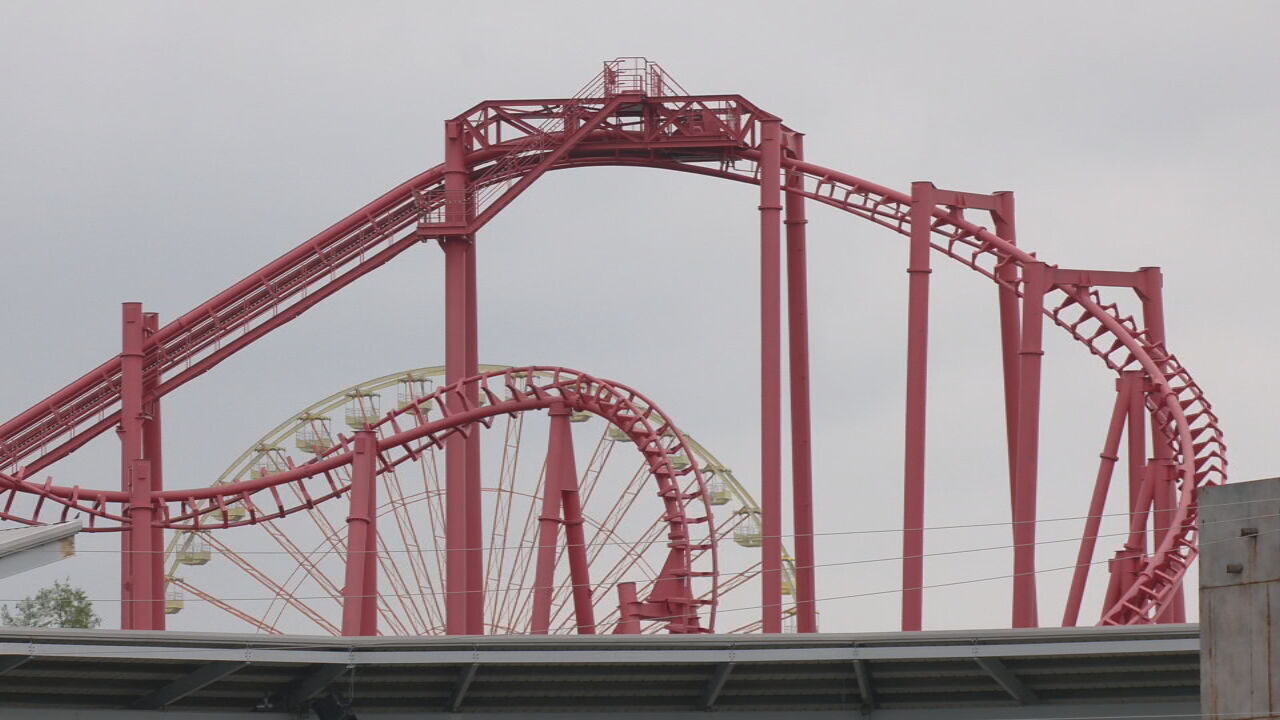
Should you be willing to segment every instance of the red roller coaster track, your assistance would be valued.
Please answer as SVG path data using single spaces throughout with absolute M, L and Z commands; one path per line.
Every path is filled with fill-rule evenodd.
M 781 631 L 782 376 L 783 243 L 785 247 L 798 631 L 816 631 L 809 423 L 805 202 L 821 202 L 890 229 L 910 239 L 902 628 L 921 627 L 928 290 L 934 252 L 994 280 L 1001 327 L 1014 553 L 1013 625 L 1036 626 L 1035 535 L 1042 331 L 1047 317 L 1118 374 L 1117 392 L 1063 623 L 1075 624 L 1122 435 L 1128 429 L 1130 535 L 1113 560 L 1101 624 L 1131 624 L 1183 620 L 1182 578 L 1196 555 L 1196 489 L 1226 481 L 1225 444 L 1210 405 L 1189 372 L 1165 346 L 1161 272 L 1072 270 L 1051 265 L 1015 244 L 1013 195 L 950 191 L 917 182 L 907 194 L 805 161 L 801 135 L 739 95 L 689 95 L 655 63 L 627 57 L 614 61 L 572 98 L 482 102 L 445 123 L 445 161 L 398 186 L 164 327 L 135 303 L 125 304 L 122 353 L 0 426 L 0 518 L 25 523 L 84 513 L 94 531 L 122 531 L 123 626 L 163 628 L 162 531 L 234 526 L 227 504 L 241 502 L 254 509 L 242 523 L 260 523 L 351 493 L 343 631 L 357 635 L 377 632 L 369 591 L 378 578 L 363 552 L 373 536 L 372 477 L 432 446 L 446 448 L 447 632 L 483 633 L 483 526 L 480 512 L 478 428 L 495 415 L 548 409 L 552 416 L 549 478 L 544 505 L 544 576 L 555 561 L 556 525 L 564 525 L 573 585 L 589 593 L 589 570 L 573 532 L 576 495 L 565 413 L 585 409 L 615 423 L 643 453 L 666 509 L 670 555 L 648 598 L 623 597 L 617 632 L 638 632 L 641 621 L 662 620 L 673 633 L 714 629 L 715 595 L 695 597 L 690 588 L 690 553 L 710 550 L 689 541 L 686 524 L 712 521 L 709 507 L 690 516 L 690 505 L 706 499 L 699 468 L 672 467 L 671 420 L 624 385 L 553 367 L 554 380 L 536 383 L 528 372 L 478 373 L 475 234 L 546 171 L 592 166 L 638 166 L 694 173 L 759 185 L 761 230 L 762 630 Z M 199 489 L 162 488 L 160 399 L 419 242 L 437 240 L 445 253 L 447 385 L 432 396 L 442 411 L 433 419 L 416 404 L 376 420 L 381 436 L 362 430 L 311 462 L 253 480 Z M 122 489 L 89 489 L 34 480 L 37 473 L 112 427 L 122 439 Z M 1099 288 L 1131 288 L 1142 303 L 1141 320 L 1103 299 Z M 579 631 L 595 631 L 589 605 L 575 600 Z M 990 214 L 993 231 L 968 218 L 974 212 Z M 330 473 L 350 465 L 349 483 Z M 284 486 L 303 500 L 283 501 Z

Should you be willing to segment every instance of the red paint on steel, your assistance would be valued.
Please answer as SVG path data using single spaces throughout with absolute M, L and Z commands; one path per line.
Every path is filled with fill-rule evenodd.
M 150 465 L 144 449 L 145 419 L 143 394 L 145 329 L 141 303 L 124 303 L 122 310 L 121 395 L 122 401 L 120 435 L 123 472 L 122 487 L 129 496 L 126 514 L 131 522 L 122 542 L 122 629 L 154 629 L 153 605 L 156 593 L 153 557 L 161 548 L 153 547 L 154 535 L 152 530 L 153 508 Z
M 550 623 L 552 597 L 554 586 L 555 561 L 559 525 L 561 521 L 561 485 L 566 475 L 563 442 L 559 436 L 568 430 L 569 411 L 562 402 L 551 405 L 549 412 L 551 423 L 541 509 L 538 520 L 538 544 L 536 549 L 535 572 L 530 632 L 534 634 L 547 634 Z
M 144 416 L 143 431 L 143 455 L 149 465 L 152 491 L 163 491 L 163 449 L 161 399 L 154 393 L 159 374 L 154 373 L 143 376 L 143 412 Z M 163 524 L 156 523 L 151 526 L 150 546 L 153 551 L 149 557 L 152 593 L 150 600 L 151 611 L 150 630 L 164 630 L 166 625 L 165 600 L 165 554 L 158 549 L 165 547 Z M 154 313 L 143 313 L 144 337 L 151 337 L 158 329 L 158 315 Z
M 901 627 L 905 632 L 922 630 L 923 606 L 923 541 L 925 486 L 927 356 L 931 218 L 935 207 L 933 183 L 913 182 L 910 206 L 910 220 L 911 224 L 908 272 L 908 297 L 903 512 Z
M 485 578 L 484 535 L 481 478 L 481 445 L 479 432 L 472 432 L 466 437 L 467 515 L 466 534 L 467 572 L 467 602 L 466 619 L 467 635 L 484 635 Z M 471 240 L 466 246 L 465 264 L 466 278 L 465 309 L 465 377 L 473 377 L 479 373 L 478 352 L 477 278 L 476 256 L 478 244 L 475 235 L 470 235 Z M 473 384 L 466 387 L 467 405 L 474 407 L 479 404 L 479 388 Z
M 445 493 L 446 525 L 446 624 L 449 634 L 466 634 L 468 629 L 467 617 L 469 588 L 467 580 L 467 522 L 469 518 L 467 503 L 470 494 L 467 487 L 467 454 L 466 437 L 461 433 L 454 433 L 446 443 L 446 488 Z M 445 254 L 446 358 L 446 382 L 457 390 L 445 399 L 450 413 L 461 414 L 467 410 L 465 393 L 459 384 L 466 376 L 466 255 L 470 239 L 462 236 L 451 236 L 442 241 Z
M 1076 625 L 1089 571 L 1092 566 L 1096 543 L 1114 468 L 1119 459 L 1118 452 L 1129 404 L 1129 396 L 1135 387 L 1131 378 L 1123 376 L 1116 381 L 1116 399 L 1101 453 L 1099 466 L 1077 557 L 1077 561 L 1064 610 L 1063 627 L 1072 627 Z M 1139 375 L 1135 371 L 1125 375 Z
M 1015 498 L 1019 392 L 1018 373 L 1018 355 L 1020 344 L 1020 298 L 1016 289 L 1018 285 L 1018 265 L 1009 259 L 999 265 L 996 270 L 1001 342 L 1001 358 L 1002 362 L 1009 492 L 1011 514 L 1014 508 Z M 996 234 L 1012 244 L 1016 242 L 1016 230 L 1013 192 L 995 192 L 996 209 L 993 213 Z
M 640 634 L 641 630 L 640 620 L 642 616 L 638 608 L 639 604 L 637 597 L 635 582 L 620 582 L 616 585 L 618 600 L 619 621 L 615 626 L 614 634 Z
M 342 635 L 347 636 L 377 636 L 377 499 L 376 495 L 377 459 L 377 436 L 373 430 L 365 429 L 355 432 L 352 455 L 345 570 L 345 584 L 342 590 Z
M 781 246 L 781 123 L 773 118 L 760 123 L 760 205 L 761 383 L 761 501 L 763 544 L 762 603 L 763 632 L 779 634 L 782 630 L 782 553 L 781 549 L 782 515 L 781 360 L 780 258 Z
M 610 165 L 655 167 L 751 183 L 772 183 L 778 175 L 759 171 L 774 161 L 761 142 L 776 118 L 736 94 L 688 96 L 649 63 L 638 73 L 623 72 L 615 62 L 573 99 L 483 102 L 453 120 L 465 162 L 432 168 L 398 187 L 149 336 L 142 347 L 144 376 L 156 378 L 155 398 L 171 392 L 416 244 L 420 238 L 470 234 L 546 170 Z M 1128 566 L 1103 609 L 1103 624 L 1145 623 L 1173 615 L 1182 579 L 1196 554 L 1196 488 L 1225 481 L 1227 460 L 1217 419 L 1198 384 L 1159 339 L 1095 290 L 1116 272 L 1072 271 L 1081 277 L 1069 281 L 1055 271 L 1044 287 L 1044 305 L 1036 308 L 1116 372 L 1141 370 L 1154 430 L 1169 449 L 1167 468 L 1177 503 L 1171 507 L 1166 486 L 1157 511 L 1172 516 L 1149 555 L 1144 538 L 1132 538 L 1121 555 Z M 84 489 L 34 481 L 34 474 L 113 426 L 132 427 L 121 408 L 126 392 L 124 355 L 110 360 L 0 427 L 0 492 L 7 496 L 0 518 L 40 524 L 42 507 L 87 516 L 90 532 L 126 529 L 140 504 L 129 490 Z M 1018 295 L 1027 292 L 1026 268 L 1039 260 L 1002 236 L 999 216 L 995 233 L 968 221 L 953 207 L 934 207 L 928 213 L 930 246 Z M 786 190 L 910 236 L 913 229 L 910 196 L 794 157 L 782 157 L 781 167 L 802 181 Z M 207 529 L 241 523 L 210 522 L 211 507 L 245 501 L 251 492 L 281 483 L 301 491 L 295 481 L 345 462 L 330 456 L 295 474 L 283 473 L 266 483 L 152 493 L 162 526 Z M 481 203 L 485 214 L 466 224 L 449 224 L 447 168 L 471 185 L 452 201 Z M 1141 454 L 1135 454 L 1131 475 L 1135 522 L 1148 520 L 1153 490 L 1147 487 L 1144 510 Z M 449 437 L 487 415 L 474 409 L 451 414 Z M 266 522 L 297 510 L 283 506 L 252 514 L 246 523 Z M 673 613 L 689 606 L 667 582 L 662 589 Z M 14 511 L 11 500 L 20 493 L 39 497 L 34 509 Z M 305 502 L 324 502 L 347 491 L 339 487 Z M 673 621 L 672 631 L 694 628 L 695 622 Z M 506 407 L 525 409 L 541 403 L 525 400 Z M 1020 402 L 1031 403 L 1029 390 L 1018 388 Z M 1017 438 L 1014 458 L 1028 454 Z M 1029 423 L 1018 411 L 1019 435 Z M 973 195 L 956 193 L 961 207 Z
M 804 196 L 796 192 L 788 192 L 784 199 L 784 209 L 787 255 L 787 291 L 790 386 L 793 524 L 794 528 L 796 629 L 800 633 L 817 633 L 817 617 L 815 567 L 811 429 L 806 227 L 807 222 Z M 789 138 L 792 157 L 803 158 L 803 136 L 794 132 Z M 787 173 L 788 190 L 803 189 L 803 176 L 793 170 Z
M 1019 391 L 1017 457 L 1013 520 L 1014 546 L 1013 608 L 1012 627 L 1038 627 L 1035 566 L 1036 513 L 1040 407 L 1044 297 L 1049 288 L 1048 268 L 1041 262 L 1023 264 L 1023 311 L 1019 357 Z

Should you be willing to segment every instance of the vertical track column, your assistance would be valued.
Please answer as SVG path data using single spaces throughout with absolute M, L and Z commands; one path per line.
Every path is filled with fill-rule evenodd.
M 1019 398 L 1015 500 L 1013 512 L 1014 559 L 1013 598 L 1013 627 L 1036 627 L 1038 623 L 1035 568 L 1035 549 L 1039 429 L 1044 297 L 1049 288 L 1050 270 L 1043 262 L 1023 264 L 1023 293 L 1021 339 L 1019 355 Z
M 902 630 L 919 631 L 922 626 L 924 523 L 926 407 L 930 256 L 930 239 L 935 188 L 931 182 L 913 182 L 910 215 L 909 281 L 904 462 L 904 506 L 902 568 Z
M 1150 477 L 1154 509 L 1152 525 L 1154 546 L 1158 547 L 1171 528 L 1177 503 L 1177 473 L 1173 458 L 1173 450 L 1157 411 L 1150 411 L 1152 452 L 1153 460 Z M 1143 317 L 1149 343 L 1159 348 L 1157 362 L 1162 371 L 1167 368 L 1162 356 L 1167 355 L 1167 339 L 1163 303 L 1163 277 L 1159 267 L 1145 267 L 1140 270 L 1145 280 L 1140 295 L 1143 305 Z M 1185 622 L 1185 598 L 1181 582 L 1171 602 L 1159 616 L 1156 622 L 1173 623 Z
M 559 450 L 560 494 L 562 504 L 566 551 L 569 568 L 576 629 L 579 634 L 595 634 L 596 630 L 585 536 L 583 527 L 584 523 L 569 413 L 567 409 L 563 414 L 552 415 L 552 429 L 560 446 Z
M 1096 543 L 1114 468 L 1119 459 L 1118 453 L 1129 405 L 1128 394 L 1131 390 L 1131 384 L 1123 378 L 1116 378 L 1116 399 L 1101 453 L 1098 471 L 1078 554 L 1077 561 L 1064 610 L 1063 627 L 1074 627 L 1077 622 L 1084 591 L 1093 560 Z
M 143 405 L 144 337 L 144 323 L 141 303 L 129 302 L 122 305 L 121 397 L 120 434 L 122 465 L 122 488 L 129 496 L 126 513 L 130 521 L 129 528 L 122 533 L 122 613 L 121 624 L 123 629 L 152 629 L 151 603 L 155 591 L 152 580 L 152 512 L 149 462 L 144 455 L 144 427 L 145 417 Z
M 787 174 L 787 187 L 795 191 L 784 195 L 784 220 L 786 239 L 788 323 L 790 387 L 793 514 L 796 584 L 795 590 L 797 617 L 796 629 L 800 634 L 817 632 L 812 470 L 809 345 L 808 339 L 806 206 L 802 193 L 804 177 L 800 172 L 792 171 Z M 803 160 L 803 136 L 796 132 L 792 137 L 792 154 L 797 159 Z
M 1016 471 L 1019 385 L 1018 381 L 1020 336 L 1020 305 L 1017 291 L 1018 265 L 1008 259 L 996 269 L 996 277 L 1000 282 L 998 293 L 1005 408 L 1008 471 L 1011 511 L 1016 503 L 1015 480 Z M 993 215 L 996 234 L 1011 243 L 1016 243 L 1016 229 L 1014 217 L 1014 196 L 1011 191 L 994 192 L 995 208 Z
M 780 633 L 782 629 L 781 559 L 782 509 L 781 474 L 782 454 L 781 431 L 781 276 L 780 272 L 782 199 L 781 194 L 781 122 L 772 118 L 760 121 L 760 187 L 761 357 L 761 466 L 762 488 L 762 629 L 764 633 Z
M 481 478 L 481 434 L 474 430 L 466 437 L 467 513 L 466 537 L 467 575 L 467 635 L 484 635 L 484 599 L 486 579 L 485 570 Z M 466 261 L 465 326 L 466 340 L 465 377 L 473 377 L 479 374 L 478 363 L 478 333 L 476 263 L 477 242 L 474 234 L 466 246 Z M 478 407 L 480 394 L 478 384 L 471 384 L 465 390 L 470 407 Z
M 150 484 L 152 492 L 163 491 L 163 467 L 161 401 L 155 390 L 160 378 L 158 369 L 155 375 L 143 381 L 143 410 L 145 417 L 143 428 L 143 456 L 150 463 L 151 480 Z M 163 630 L 166 624 L 165 605 L 165 555 L 159 550 L 164 547 L 164 528 L 154 524 L 151 530 L 151 541 L 150 569 L 152 588 L 150 629 Z M 159 321 L 157 313 L 143 313 L 144 336 L 148 338 L 159 329 Z
M 541 511 L 539 518 L 538 544 L 535 549 L 535 574 L 530 632 L 534 634 L 547 634 L 549 630 L 559 527 L 561 520 L 561 483 L 565 475 L 565 443 L 560 435 L 570 431 L 568 424 L 570 412 L 562 402 L 550 406 L 549 413 L 551 419 Z
M 1146 375 L 1141 371 L 1124 371 L 1119 382 L 1126 385 L 1127 407 L 1126 433 L 1127 438 L 1128 496 L 1130 534 L 1124 546 L 1116 552 L 1108 567 L 1110 576 L 1105 602 L 1107 606 L 1114 605 L 1133 583 L 1137 558 L 1146 553 L 1145 528 L 1151 497 L 1147 480 L 1145 407 Z
M 468 581 L 469 499 L 468 440 L 460 433 L 452 433 L 446 441 L 445 522 L 446 570 L 445 574 L 446 610 L 446 634 L 466 635 L 471 628 L 467 617 L 472 589 Z M 445 256 L 445 330 L 446 384 L 452 385 L 466 378 L 468 365 L 468 261 L 471 239 L 464 234 L 451 234 L 440 239 Z M 466 148 L 461 126 L 457 121 L 447 121 L 445 129 L 445 223 L 465 231 L 467 217 L 469 172 L 466 163 Z M 450 394 L 446 401 L 449 413 L 460 413 L 466 405 L 466 390 Z
M 375 430 L 365 429 L 356 432 L 353 442 L 353 454 L 347 526 L 348 531 L 343 608 L 342 632 L 344 636 L 372 636 L 377 634 L 377 570 L 376 485 L 377 441 Z

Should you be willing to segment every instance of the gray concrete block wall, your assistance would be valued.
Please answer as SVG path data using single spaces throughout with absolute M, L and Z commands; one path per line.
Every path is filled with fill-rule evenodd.
M 1201 690 L 1203 717 L 1227 720 L 1252 720 L 1256 718 L 1280 718 L 1280 478 L 1206 488 L 1199 495 L 1200 542 Z

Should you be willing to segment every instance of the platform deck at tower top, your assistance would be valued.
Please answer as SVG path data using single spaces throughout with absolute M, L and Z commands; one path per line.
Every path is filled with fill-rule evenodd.
M 695 717 L 712 708 L 723 715 L 763 718 L 802 713 L 812 717 L 870 715 L 879 718 L 1088 718 L 1199 716 L 1199 629 L 1196 624 L 1133 627 L 756 636 L 627 636 L 327 637 L 100 630 L 0 629 L 0 702 L 5 720 L 138 717 L 140 710 L 167 710 L 189 720 L 213 720 L 251 714 L 260 718 L 283 717 L 332 692 L 353 698 L 351 711 L 388 720 L 460 712 L 470 717 L 555 716 L 572 711 L 576 717 Z

